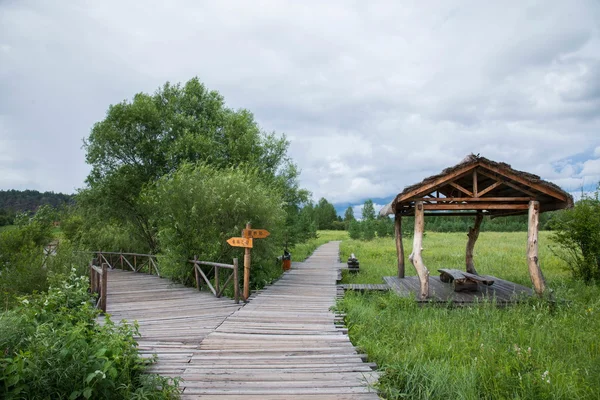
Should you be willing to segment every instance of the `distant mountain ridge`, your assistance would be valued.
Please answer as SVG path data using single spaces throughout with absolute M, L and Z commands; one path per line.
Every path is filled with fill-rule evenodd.
M 59 207 L 65 204 L 71 204 L 74 200 L 74 196 L 62 193 L 46 192 L 41 192 L 34 190 L 26 190 L 22 191 L 16 190 L 0 190 L 0 210 L 6 210 L 14 213 L 21 212 L 35 212 L 40 206 L 47 205 L 54 207 Z

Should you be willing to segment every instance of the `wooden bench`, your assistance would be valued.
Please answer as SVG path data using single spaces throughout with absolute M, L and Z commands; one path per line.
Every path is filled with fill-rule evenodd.
M 454 291 L 458 292 L 463 291 L 477 291 L 478 284 L 489 286 L 493 284 L 494 280 L 489 277 L 472 274 L 467 272 L 455 269 L 439 269 L 441 281 L 447 283 L 453 283 Z

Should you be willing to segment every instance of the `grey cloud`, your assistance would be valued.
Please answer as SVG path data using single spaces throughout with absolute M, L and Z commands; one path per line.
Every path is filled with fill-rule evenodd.
M 290 153 L 302 170 L 301 183 L 319 197 L 338 202 L 360 202 L 369 197 L 387 197 L 473 152 L 511 163 L 518 169 L 543 171 L 552 179 L 584 179 L 553 173 L 552 164 L 600 146 L 599 117 L 600 7 L 596 1 L 555 2 L 473 2 L 457 7 L 441 0 L 433 3 L 380 1 L 368 2 L 302 2 L 184 1 L 135 3 L 126 1 L 48 2 L 30 0 L 0 3 L 0 176 L 0 189 L 18 184 L 48 190 L 70 191 L 81 186 L 88 171 L 80 145 L 93 123 L 103 118 L 108 105 L 129 98 L 139 91 L 152 92 L 165 81 L 182 82 L 196 75 L 210 88 L 222 92 L 229 106 L 253 111 L 263 130 L 284 133 L 291 139 Z M 17 140 L 11 161 L 3 157 L 2 140 Z

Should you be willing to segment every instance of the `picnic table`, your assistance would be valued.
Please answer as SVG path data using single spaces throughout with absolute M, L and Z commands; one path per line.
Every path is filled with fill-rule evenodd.
M 472 274 L 467 272 L 456 269 L 437 269 L 440 273 L 440 281 L 447 283 L 453 283 L 454 291 L 458 292 L 465 291 L 477 291 L 479 283 L 488 286 L 493 285 L 494 281 L 491 277 Z

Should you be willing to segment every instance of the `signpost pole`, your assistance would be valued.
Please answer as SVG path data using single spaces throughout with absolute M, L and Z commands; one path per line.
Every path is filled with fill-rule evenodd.
M 249 247 L 246 247 L 244 257 L 244 279 L 243 296 L 245 301 L 247 301 L 249 296 L 249 281 L 251 261 L 251 251 Z M 251 230 L 251 224 L 247 222 L 246 226 L 246 230 Z M 244 232 L 242 232 L 242 237 L 244 237 Z

